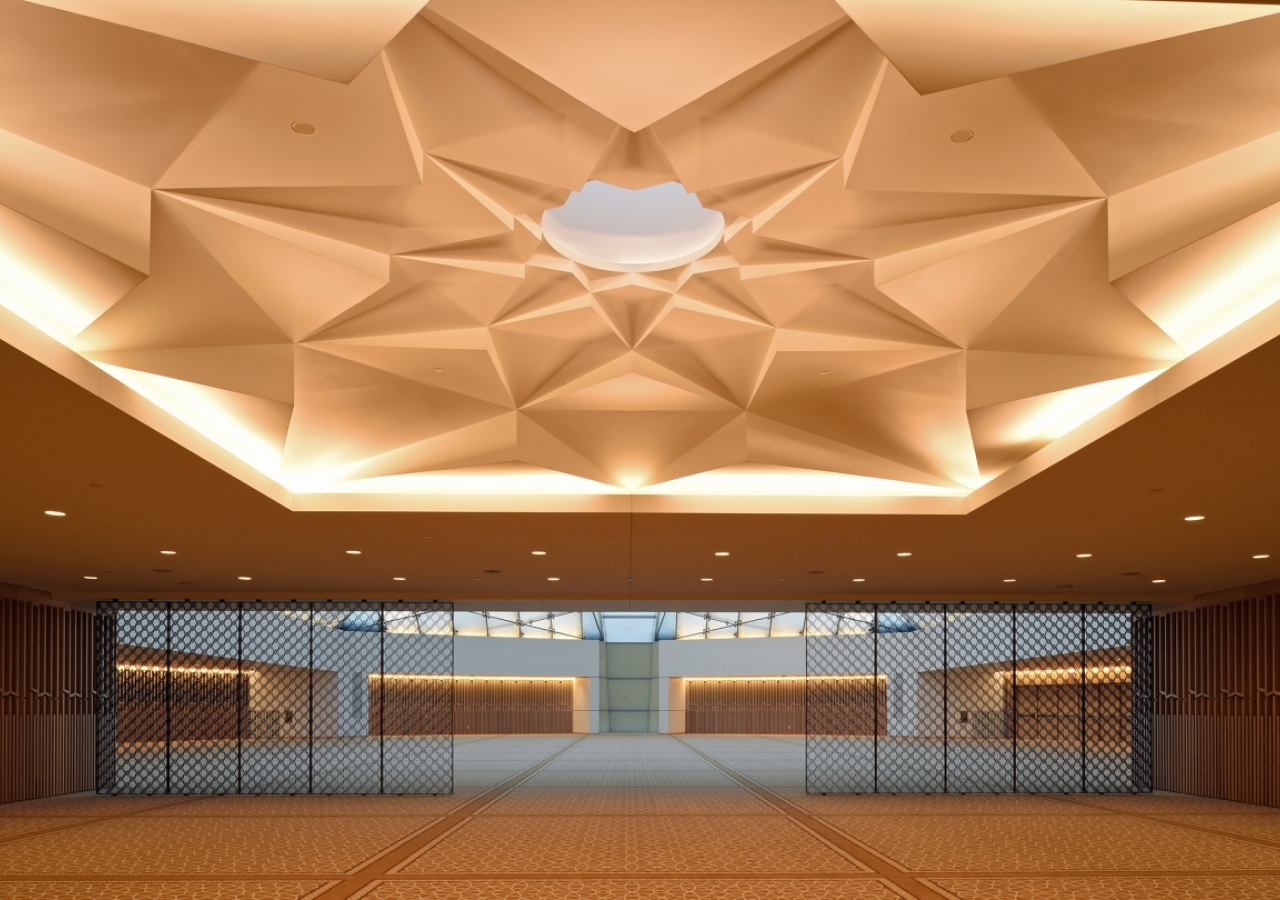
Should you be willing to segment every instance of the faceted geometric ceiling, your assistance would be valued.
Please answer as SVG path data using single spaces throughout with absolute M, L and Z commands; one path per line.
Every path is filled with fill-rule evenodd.
M 1280 21 L 1276 6 L 1095 0 L 1016 5 L 925 0 L 432 0 L 336 0 L 305 16 L 288 0 L 262 0 L 233 15 L 214 0 L 0 0 L 0 337 L 293 508 L 966 512 L 1280 333 Z M 585 189 L 618 197 L 663 185 L 723 216 L 723 237 L 698 258 L 658 271 L 614 271 L 574 261 L 543 236 L 543 216 Z

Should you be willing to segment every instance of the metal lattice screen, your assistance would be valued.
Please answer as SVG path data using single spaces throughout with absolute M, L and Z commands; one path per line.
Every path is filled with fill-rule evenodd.
M 451 794 L 453 787 L 453 605 L 444 603 L 168 602 L 100 602 L 96 620 L 95 706 L 97 726 L 97 783 L 100 794 Z
M 846 603 L 809 605 L 806 644 L 806 788 L 809 793 L 854 793 L 1149 792 L 1152 784 L 1152 617 L 1150 605 Z

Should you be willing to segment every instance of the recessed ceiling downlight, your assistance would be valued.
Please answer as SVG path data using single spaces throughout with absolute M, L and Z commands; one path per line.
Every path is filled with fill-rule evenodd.
M 668 182 L 635 191 L 590 180 L 561 207 L 545 211 L 542 220 L 544 237 L 555 250 L 581 265 L 613 272 L 644 272 L 659 271 L 684 265 L 705 255 L 720 243 L 725 227 L 723 214 L 703 207 L 696 196 L 686 191 L 678 182 Z

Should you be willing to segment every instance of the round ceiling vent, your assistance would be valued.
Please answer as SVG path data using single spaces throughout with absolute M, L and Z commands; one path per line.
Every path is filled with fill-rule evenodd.
M 585 266 L 615 272 L 647 272 L 675 268 L 704 256 L 721 242 L 725 225 L 722 213 L 707 209 L 676 181 L 632 191 L 593 180 L 580 191 L 574 192 L 563 206 L 544 212 L 542 223 L 545 239 L 558 253 Z

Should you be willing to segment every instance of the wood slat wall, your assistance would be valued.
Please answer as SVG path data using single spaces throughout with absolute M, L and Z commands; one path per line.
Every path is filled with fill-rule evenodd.
M 451 724 L 454 734 L 500 734 L 571 733 L 573 729 L 573 679 L 539 678 L 457 678 L 452 685 L 453 704 L 452 717 L 439 715 L 440 686 L 432 681 L 388 676 L 382 699 L 384 733 L 390 735 L 447 734 Z M 369 733 L 378 733 L 378 679 L 369 679 Z
M 0 593 L 0 803 L 94 789 L 94 751 L 92 615 L 44 604 L 25 602 Z
M 1154 634 L 1155 696 L 1154 751 L 1154 785 L 1157 789 L 1280 807 L 1280 597 L 1269 595 L 1232 603 L 1176 612 L 1156 617 Z
M 805 734 L 805 682 L 801 678 L 753 679 L 690 679 L 686 681 L 685 714 L 685 729 L 690 733 Z
M 459 678 L 454 685 L 454 734 L 562 733 L 571 733 L 573 729 L 573 681 L 569 679 L 505 679 Z

